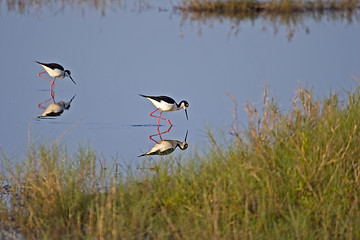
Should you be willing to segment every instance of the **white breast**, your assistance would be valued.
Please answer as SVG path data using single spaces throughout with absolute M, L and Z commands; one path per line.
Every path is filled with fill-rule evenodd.
M 158 102 L 152 99 L 149 99 L 156 107 L 163 111 L 173 111 L 178 110 L 176 106 L 177 105 L 166 103 L 168 102 L 162 101 Z
M 64 76 L 63 71 L 62 71 L 58 69 L 52 69 L 46 66 L 42 65 L 47 72 L 51 77 L 58 77 L 63 78 Z

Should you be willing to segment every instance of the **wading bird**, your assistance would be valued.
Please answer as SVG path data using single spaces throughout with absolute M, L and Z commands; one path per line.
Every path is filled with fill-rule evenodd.
M 56 77 L 61 78 L 69 77 L 73 82 L 75 84 L 76 84 L 74 80 L 73 80 L 71 76 L 71 72 L 69 70 L 65 70 L 62 66 L 56 63 L 43 63 L 36 61 L 39 64 L 45 69 L 45 71 L 38 74 L 38 76 L 43 78 L 51 82 L 51 91 L 55 86 L 55 81 Z M 45 73 L 47 72 L 51 77 L 54 77 L 54 79 L 52 80 L 40 75 Z
M 167 96 L 148 96 L 140 94 L 139 95 L 146 98 L 152 102 L 155 106 L 157 109 L 150 113 L 149 116 L 158 118 L 157 124 L 159 125 L 160 118 L 161 119 L 165 120 L 171 125 L 172 125 L 170 121 L 168 119 L 162 118 L 161 117 L 163 111 L 175 111 L 179 110 L 183 108 L 185 111 L 186 117 L 188 120 L 187 109 L 189 105 L 188 102 L 183 100 L 178 104 L 175 101 L 175 100 Z M 155 116 L 152 114 L 158 110 L 162 110 L 161 111 L 159 116 Z

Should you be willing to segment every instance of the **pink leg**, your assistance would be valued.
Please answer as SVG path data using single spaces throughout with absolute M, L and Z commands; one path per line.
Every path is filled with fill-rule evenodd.
M 158 120 L 157 124 L 159 125 L 159 120 L 162 119 L 167 121 L 170 125 L 171 126 L 172 126 L 171 122 L 167 119 L 165 118 L 161 118 L 161 115 L 163 111 L 161 111 L 159 117 L 158 116 Z
M 54 77 L 54 78 L 51 85 L 51 92 L 55 86 L 55 81 L 56 77 Z
M 161 111 L 159 116 L 158 117 L 157 124 L 159 128 L 159 122 L 161 118 L 161 115 L 163 111 Z
M 46 73 L 46 71 L 43 72 L 39 73 L 38 76 L 43 78 L 51 82 L 53 82 L 51 80 L 43 76 L 40 75 Z
M 152 114 L 158 110 L 160 109 L 158 107 L 157 109 L 150 113 L 149 116 L 158 118 L 157 124 L 159 127 L 159 123 L 160 119 L 165 120 L 172 126 L 171 122 L 167 119 L 163 118 L 161 118 L 162 112 L 164 111 L 161 111 L 159 116 L 156 116 Z
M 149 114 L 149 116 L 158 118 L 158 116 L 151 115 L 159 109 L 158 107 L 157 109 L 156 109 L 152 112 Z

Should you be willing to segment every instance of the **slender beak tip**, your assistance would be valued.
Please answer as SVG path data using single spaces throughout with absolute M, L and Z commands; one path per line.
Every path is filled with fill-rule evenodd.
M 75 85 L 77 83 L 72 79 L 71 75 L 70 78 Z
M 188 120 L 188 115 L 186 109 L 185 112 L 187 120 Z

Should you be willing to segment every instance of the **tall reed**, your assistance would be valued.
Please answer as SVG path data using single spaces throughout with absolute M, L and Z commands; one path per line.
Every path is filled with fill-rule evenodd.
M 247 104 L 249 125 L 242 131 L 234 127 L 232 141 L 223 140 L 209 131 L 208 136 L 211 144 L 203 154 L 198 153 L 188 159 L 170 157 L 166 161 L 158 162 L 155 169 L 144 161 L 140 171 L 129 168 L 119 174 L 99 167 L 94 150 L 80 148 L 78 154 L 70 157 L 65 147 L 55 147 L 39 146 L 21 163 L 10 166 L 8 159 L 3 155 L 1 163 L 2 168 L 0 182 L 11 186 L 8 192 L 0 195 L 0 238 L 49 239 L 79 238 L 90 239 L 305 239 L 360 239 L 360 194 L 360 133 L 359 128 L 360 96 L 359 87 L 343 95 L 334 93 L 317 101 L 311 92 L 300 87 L 289 110 L 281 111 L 271 98 L 265 94 L 262 108 Z

